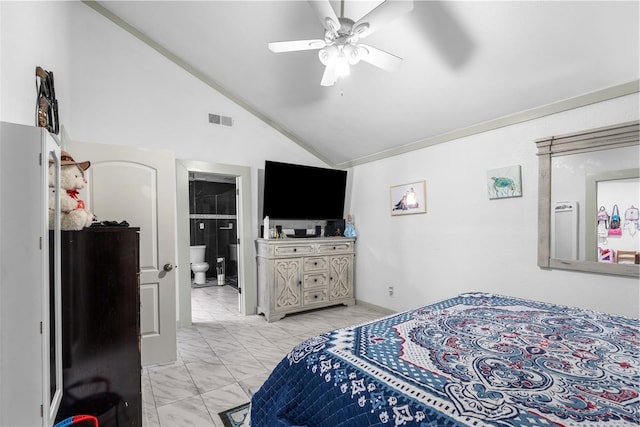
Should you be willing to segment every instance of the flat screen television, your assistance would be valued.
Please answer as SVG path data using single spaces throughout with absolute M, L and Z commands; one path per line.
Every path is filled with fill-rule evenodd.
M 343 170 L 330 169 L 270 161 L 265 161 L 263 209 L 263 217 L 268 216 L 272 219 L 307 220 L 328 220 L 343 219 L 344 211 L 347 172 Z

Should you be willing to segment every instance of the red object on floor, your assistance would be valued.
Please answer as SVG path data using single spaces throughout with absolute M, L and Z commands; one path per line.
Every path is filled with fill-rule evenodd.
M 77 415 L 75 416 L 69 417 L 64 420 L 59 422 L 54 425 L 54 427 L 65 427 L 78 424 L 84 422 L 91 422 L 94 427 L 99 427 L 98 419 L 96 417 L 89 415 Z

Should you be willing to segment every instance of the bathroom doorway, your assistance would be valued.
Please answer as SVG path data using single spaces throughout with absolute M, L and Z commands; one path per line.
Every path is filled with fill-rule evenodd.
M 229 226 L 229 217 L 218 217 L 217 227 L 228 228 L 222 232 L 235 234 L 237 241 L 237 259 L 231 259 L 230 251 L 234 250 L 232 243 L 216 243 L 217 249 L 210 253 L 217 255 L 208 257 L 211 262 L 209 270 L 217 275 L 217 258 L 225 257 L 225 269 L 230 268 L 237 278 L 238 296 L 238 310 L 241 315 L 255 314 L 257 306 L 255 275 L 255 262 L 252 262 L 254 253 L 253 244 L 255 237 L 252 226 L 252 173 L 250 167 L 212 163 L 194 160 L 176 159 L 177 248 L 178 272 L 177 301 L 177 327 L 188 327 L 192 325 L 191 296 L 192 273 L 190 266 L 191 228 L 189 189 L 190 183 L 189 178 L 191 173 L 206 174 L 224 177 L 235 181 L 236 193 L 235 215 L 236 219 L 233 226 Z M 225 212 L 218 215 L 230 215 Z M 196 228 L 200 229 L 196 219 Z M 203 228 L 207 230 L 207 223 Z
M 230 286 L 238 291 L 238 247 L 237 224 L 237 189 L 235 176 L 189 171 L 189 212 L 190 246 L 204 249 L 204 260 L 192 260 L 191 274 L 192 279 L 191 288 L 218 286 Z M 196 271 L 203 271 L 207 280 L 195 280 Z M 196 268 L 193 263 L 196 265 L 204 267 Z

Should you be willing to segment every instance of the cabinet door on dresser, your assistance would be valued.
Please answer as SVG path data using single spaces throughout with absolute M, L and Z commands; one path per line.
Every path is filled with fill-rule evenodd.
M 274 311 L 284 311 L 295 308 L 300 307 L 302 303 L 302 297 L 301 293 L 302 283 L 302 262 L 300 258 L 293 258 L 289 259 L 277 259 L 273 261 L 274 269 Z
M 329 265 L 330 275 L 330 300 L 349 298 L 353 297 L 353 283 L 352 279 L 353 273 L 353 255 L 350 254 L 346 255 L 338 255 L 330 257 Z

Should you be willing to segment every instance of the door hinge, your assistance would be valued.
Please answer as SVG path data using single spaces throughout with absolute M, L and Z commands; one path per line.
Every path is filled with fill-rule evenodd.
M 236 196 L 239 196 L 239 189 L 236 188 Z
M 41 418 L 44 417 L 44 409 L 42 403 L 40 406 L 40 414 Z
M 42 165 L 42 153 L 39 153 L 38 157 L 39 165 Z
M 238 293 L 241 294 L 242 294 L 242 288 L 240 287 L 238 287 Z
M 40 329 L 40 334 L 43 334 L 43 322 L 41 321 L 39 325 Z
M 39 239 L 39 249 L 42 250 L 43 248 L 43 239 L 41 236 Z
M 240 244 L 240 238 L 235 239 L 237 240 L 237 244 Z

